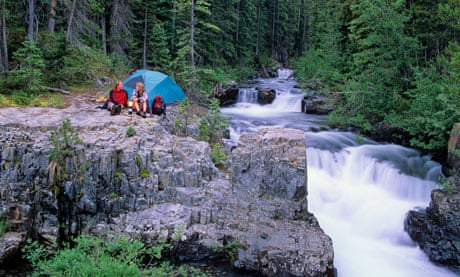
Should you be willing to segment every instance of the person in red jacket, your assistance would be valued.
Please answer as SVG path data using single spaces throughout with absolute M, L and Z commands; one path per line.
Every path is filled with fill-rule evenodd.
M 128 100 L 128 95 L 126 91 L 123 86 L 123 82 L 121 81 L 117 81 L 116 86 L 110 91 L 109 98 L 107 101 L 107 108 L 111 113 L 111 115 L 116 115 L 121 113 L 121 109 L 125 107 L 126 107 Z

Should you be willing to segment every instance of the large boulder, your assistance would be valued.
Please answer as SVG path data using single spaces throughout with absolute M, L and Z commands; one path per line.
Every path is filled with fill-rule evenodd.
M 409 211 L 405 221 L 404 228 L 413 240 L 419 244 L 421 248 L 428 256 L 431 261 L 449 267 L 454 271 L 460 274 L 460 176 L 452 176 L 447 179 L 444 189 L 436 189 L 432 191 L 430 205 L 425 209 Z
M 270 104 L 275 100 L 276 96 L 276 91 L 273 89 L 256 87 L 257 95 L 257 100 L 258 104 L 264 105 L 266 104 Z
M 414 210 L 410 211 L 407 216 L 404 225 L 405 230 L 415 242 L 419 244 L 421 248 L 428 256 L 431 261 L 449 267 L 460 275 L 460 172 L 457 171 L 460 167 L 460 123 L 455 123 L 452 130 L 448 145 L 448 157 L 447 166 L 450 168 L 449 173 L 451 176 L 441 183 L 444 187 L 441 189 L 436 189 L 431 192 L 431 200 L 428 207 L 424 209 Z
M 237 83 L 235 82 L 230 82 L 228 83 L 220 83 L 216 84 L 212 90 L 210 97 L 218 99 L 221 106 L 228 106 L 237 103 L 239 94 L 239 88 Z
M 332 111 L 336 108 L 336 105 L 334 97 L 332 94 L 326 95 L 314 93 L 305 97 L 302 102 L 302 112 L 304 112 L 308 114 L 318 114 L 322 115 L 327 114 Z

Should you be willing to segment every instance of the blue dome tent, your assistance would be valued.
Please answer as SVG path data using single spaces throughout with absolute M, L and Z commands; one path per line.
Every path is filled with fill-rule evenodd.
M 148 106 L 151 107 L 153 102 L 154 97 L 158 95 L 162 97 L 165 104 L 176 102 L 185 99 L 186 97 L 182 89 L 176 84 L 172 78 L 165 74 L 157 71 L 145 70 L 136 70 L 133 74 L 124 80 L 123 83 L 124 87 L 128 94 L 128 98 L 131 99 L 132 93 L 135 88 L 136 83 L 140 82 L 144 83 L 145 90 L 148 94 Z

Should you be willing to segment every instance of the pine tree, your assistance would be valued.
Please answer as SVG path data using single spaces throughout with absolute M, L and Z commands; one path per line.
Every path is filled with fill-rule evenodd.
M 202 95 L 197 91 L 197 84 L 199 80 L 200 68 L 196 65 L 204 63 L 205 46 L 204 46 L 207 39 L 207 32 L 217 32 L 221 29 L 205 20 L 211 16 L 210 6 L 208 2 L 203 0 L 179 0 L 177 3 L 177 26 L 176 31 L 178 35 L 177 50 L 177 56 L 174 62 L 175 71 L 187 87 L 188 95 L 192 98 L 199 100 L 204 100 Z
M 378 92 L 390 92 L 394 90 L 400 91 L 409 80 L 410 76 L 410 67 L 413 63 L 417 47 L 417 41 L 405 35 L 405 24 L 408 20 L 404 8 L 404 2 L 400 0 L 388 2 L 383 0 L 374 1 L 366 0 L 350 6 L 354 17 L 350 25 L 350 40 L 354 44 L 356 51 L 352 52 L 353 62 L 353 74 L 361 83 L 367 83 L 369 88 L 373 91 Z
M 14 59 L 19 63 L 19 67 L 17 69 L 10 71 L 10 77 L 8 81 L 10 87 L 21 93 L 25 93 L 28 99 L 30 95 L 37 94 L 43 91 L 43 74 L 42 72 L 45 65 L 41 51 L 31 39 L 27 39 L 22 43 L 23 47 L 18 49 L 13 55 Z M 28 101 L 25 98 L 24 101 Z

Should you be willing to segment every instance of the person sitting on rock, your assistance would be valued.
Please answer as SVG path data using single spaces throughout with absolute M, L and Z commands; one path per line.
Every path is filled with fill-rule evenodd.
M 109 95 L 109 99 L 107 101 L 107 108 L 111 113 L 111 115 L 116 115 L 121 113 L 121 109 L 125 107 L 127 105 L 128 99 L 128 95 L 126 91 L 123 86 L 123 82 L 118 80 L 114 88 L 110 91 Z
M 137 82 L 134 90 L 133 91 L 132 99 L 133 103 L 133 110 L 139 115 L 140 115 L 145 118 L 147 116 L 146 115 L 148 96 L 147 92 L 145 92 L 144 84 L 141 82 Z

